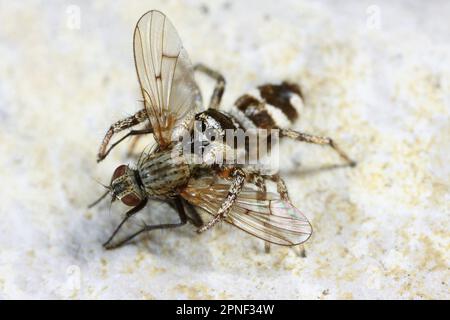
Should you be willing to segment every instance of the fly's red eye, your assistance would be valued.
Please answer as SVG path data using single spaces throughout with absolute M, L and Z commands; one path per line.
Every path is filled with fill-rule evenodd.
M 112 177 L 112 181 L 113 181 L 117 178 L 125 174 L 127 170 L 127 166 L 125 165 L 120 165 L 120 166 L 116 168 L 114 172 Z
M 141 201 L 141 199 L 134 194 L 128 194 L 122 198 L 121 199 L 121 200 L 124 204 L 128 206 L 132 206 L 134 207 L 138 205 Z

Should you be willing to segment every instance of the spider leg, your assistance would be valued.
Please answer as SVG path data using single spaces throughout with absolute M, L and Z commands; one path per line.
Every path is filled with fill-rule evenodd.
M 260 199 L 264 199 L 266 198 L 265 194 L 267 193 L 267 188 L 265 178 L 257 171 L 255 171 L 248 174 L 248 181 L 251 183 L 255 184 L 255 186 L 259 189 L 258 191 L 258 195 Z M 266 253 L 270 253 L 270 242 L 266 241 L 264 241 L 264 245 L 265 251 Z
M 100 146 L 97 157 L 97 163 L 103 160 L 111 150 L 115 146 L 122 141 L 126 137 L 130 135 L 130 134 L 121 139 L 110 147 L 107 151 L 107 147 L 113 135 L 121 131 L 134 126 L 147 120 L 148 120 L 147 114 L 145 109 L 142 109 L 135 114 L 131 116 L 124 119 L 118 121 L 111 125 L 104 138 Z M 134 133 L 139 134 L 149 133 L 149 132 Z
M 209 108 L 218 109 L 225 89 L 225 86 L 226 82 L 224 77 L 218 72 L 202 64 L 197 64 L 194 66 L 194 70 L 197 71 L 201 72 L 207 75 L 212 78 L 216 81 L 216 84 L 210 100 Z
M 356 162 L 351 159 L 346 153 L 339 148 L 335 142 L 331 138 L 327 137 L 312 135 L 296 131 L 289 129 L 280 129 L 280 137 L 285 137 L 299 141 L 315 144 L 323 145 L 327 145 L 334 149 L 342 159 L 346 161 L 352 167 L 356 165 Z
M 280 195 L 283 200 L 290 202 L 290 200 L 288 192 L 287 187 L 284 181 L 280 176 L 279 174 L 274 174 L 272 175 L 263 175 L 263 178 L 270 180 L 277 184 L 277 191 Z
M 198 233 L 201 233 L 211 228 L 216 224 L 226 218 L 228 213 L 231 209 L 245 183 L 245 173 L 242 169 L 238 168 L 234 168 L 232 174 L 234 178 L 229 190 L 227 196 L 218 211 L 216 215 L 206 224 L 197 230 Z

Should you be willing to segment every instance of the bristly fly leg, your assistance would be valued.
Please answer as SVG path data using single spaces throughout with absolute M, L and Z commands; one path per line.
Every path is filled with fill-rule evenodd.
M 197 64 L 194 66 L 194 70 L 205 74 L 212 78 L 216 81 L 216 84 L 210 100 L 209 108 L 215 109 L 219 108 L 224 91 L 226 82 L 224 77 L 218 72 L 202 64 Z
M 127 157 L 131 157 L 133 155 L 137 145 L 138 145 L 139 140 L 144 136 L 142 135 L 135 135 L 128 148 L 127 153 Z M 153 133 L 153 131 L 150 123 L 149 122 L 143 130 L 147 130 L 150 132 L 146 132 L 149 133 Z M 149 131 L 151 130 L 151 132 Z
M 182 203 L 185 209 L 187 220 L 191 223 L 196 227 L 200 227 L 203 225 L 203 221 L 200 215 L 195 207 L 187 201 L 178 195 L 177 197 Z M 169 202 L 169 204 L 173 209 L 178 210 L 175 202 Z
M 187 221 L 187 217 L 182 203 L 179 198 L 175 198 L 175 204 L 179 215 L 180 221 L 179 223 L 166 224 L 152 225 L 146 225 L 141 229 L 134 233 L 128 236 L 124 239 L 116 244 L 112 245 L 107 244 L 110 240 L 103 246 L 107 249 L 114 249 L 120 247 L 142 233 L 147 232 L 158 229 L 163 229 L 174 228 L 179 227 L 185 225 Z
M 287 129 L 280 129 L 280 137 L 285 137 L 293 139 L 299 141 L 315 144 L 323 145 L 327 145 L 334 149 L 342 159 L 346 161 L 352 167 L 356 165 L 356 162 L 350 158 L 346 153 L 341 150 L 331 138 L 327 137 L 317 136 L 299 132 L 293 130 Z
M 120 143 L 127 138 L 131 136 L 141 136 L 144 134 L 148 134 L 153 133 L 153 129 L 151 128 L 147 128 L 149 129 L 136 130 L 132 130 L 125 135 L 117 141 L 112 144 L 109 148 L 104 154 L 104 157 L 106 157 L 112 149 L 118 145 Z
M 145 121 L 148 120 L 148 117 L 145 109 L 142 109 L 135 114 L 131 116 L 124 119 L 118 121 L 111 125 L 104 138 L 100 146 L 97 157 L 97 161 L 99 162 L 103 160 L 115 145 L 122 141 L 125 137 L 121 139 L 111 147 L 107 151 L 107 147 L 113 135 L 123 130 L 127 129 Z M 134 134 L 139 134 L 152 133 L 146 131 L 144 132 L 136 133 Z M 130 135 L 129 133 L 126 137 Z
M 118 246 L 111 246 L 109 245 L 110 243 L 121 228 L 128 219 L 136 213 L 143 209 L 149 200 L 146 197 L 138 206 L 134 207 L 128 211 L 126 212 L 125 217 L 116 228 L 109 238 L 108 239 L 103 245 L 106 249 L 111 249 L 116 247 Z
M 234 168 L 231 174 L 234 179 L 232 183 L 228 192 L 227 196 L 219 209 L 216 215 L 206 224 L 197 230 L 198 233 L 201 233 L 211 228 L 216 224 L 226 218 L 229 211 L 230 211 L 236 200 L 245 183 L 245 179 L 246 175 L 243 169 L 239 168 Z
M 200 227 L 204 224 L 203 220 L 195 207 L 191 204 L 182 198 L 180 197 L 187 211 L 187 214 L 188 218 L 192 224 L 196 227 Z

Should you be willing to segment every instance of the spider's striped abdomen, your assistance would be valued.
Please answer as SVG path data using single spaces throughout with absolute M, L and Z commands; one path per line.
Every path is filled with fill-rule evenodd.
M 269 129 L 285 128 L 290 127 L 299 117 L 303 104 L 302 99 L 303 99 L 301 91 L 298 85 L 287 82 L 283 82 L 279 85 L 267 84 L 260 86 L 255 90 L 240 97 L 235 103 L 237 110 L 233 110 L 231 114 L 239 123 L 244 129 L 255 128 Z

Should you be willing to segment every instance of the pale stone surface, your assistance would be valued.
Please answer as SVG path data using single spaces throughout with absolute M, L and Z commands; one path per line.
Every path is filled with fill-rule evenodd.
M 0 173 L 2 184 L 0 195 L 0 298 L 196 298 L 323 299 L 346 298 L 449 298 L 450 94 L 450 4 L 446 1 L 222 1 L 218 2 L 176 1 L 126 1 L 111 3 L 107 1 L 73 1 L 74 6 L 57 2 L 45 4 L 36 1 L 4 2 L 0 5 Z M 134 244 L 109 252 L 101 247 L 125 208 L 114 205 L 110 212 L 107 202 L 89 211 L 85 206 L 104 191 L 94 179 L 107 183 L 114 168 L 125 160 L 126 147 L 119 148 L 103 163 L 96 165 L 95 156 L 99 142 L 111 123 L 141 108 L 132 55 L 132 31 L 139 16 L 151 8 L 165 12 L 177 28 L 193 61 L 201 61 L 223 72 L 228 82 L 223 105 L 227 109 L 238 95 L 260 83 L 288 79 L 301 84 L 305 97 L 305 109 L 295 128 L 334 137 L 360 164 L 354 169 L 346 168 L 318 171 L 313 169 L 340 162 L 333 153 L 323 148 L 286 143 L 281 146 L 283 170 L 294 203 L 310 218 L 315 232 L 305 246 L 307 257 L 301 258 L 296 250 L 274 247 L 270 255 L 265 254 L 261 242 L 227 225 L 198 236 L 193 227 L 154 233 Z M 175 219 L 173 211 L 148 208 L 159 220 L 164 214 Z M 77 11 L 81 14 L 78 27 Z

